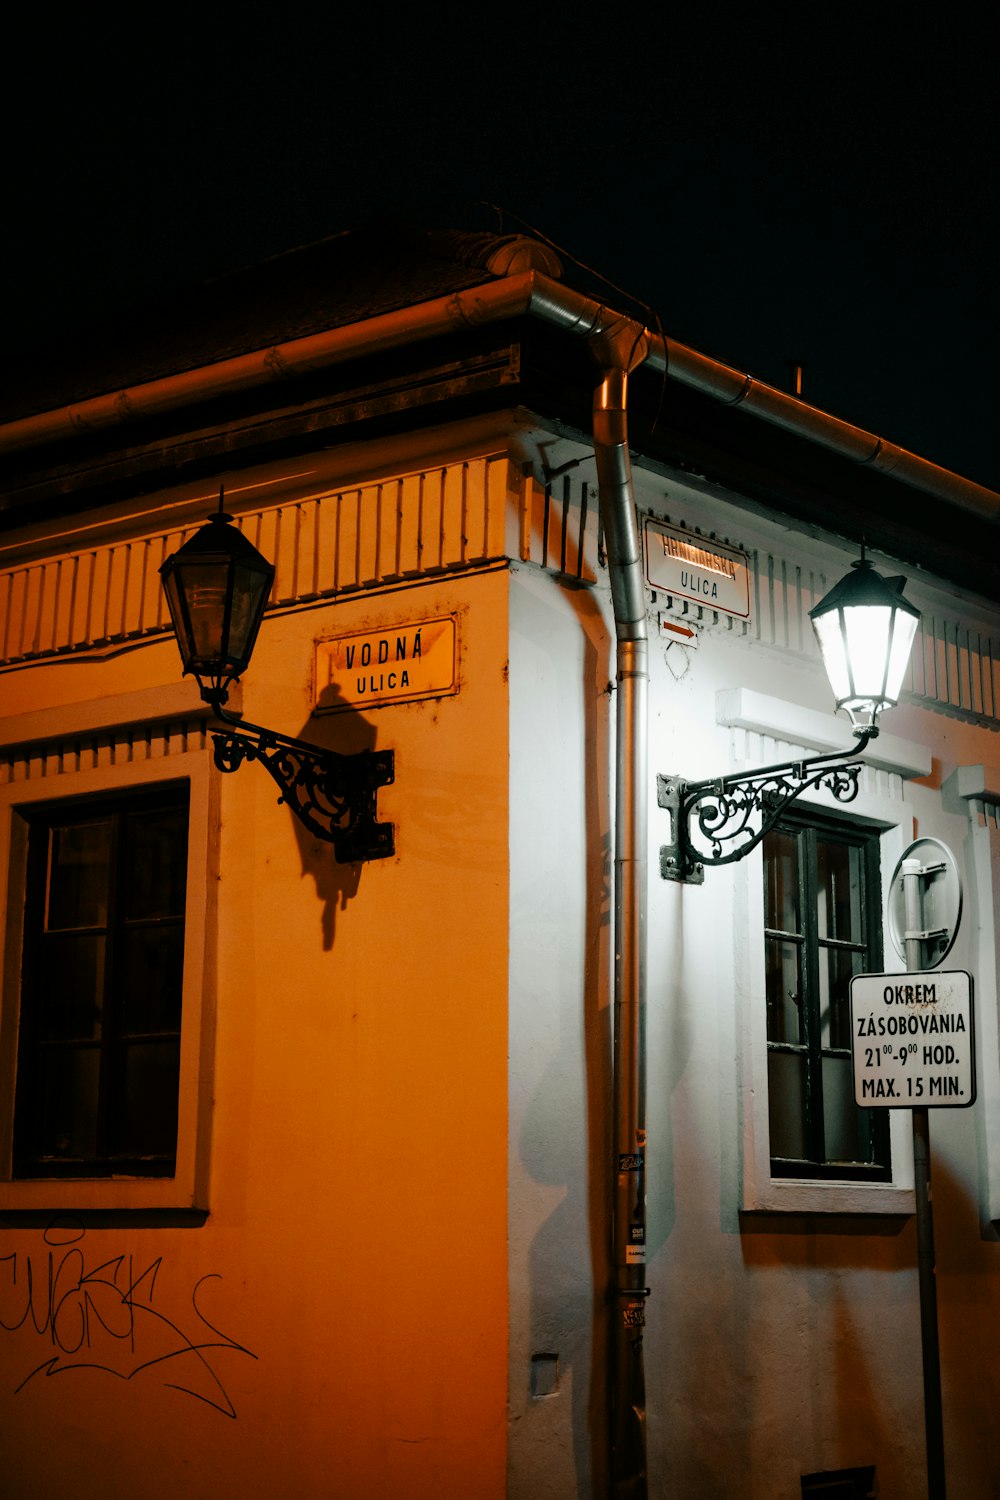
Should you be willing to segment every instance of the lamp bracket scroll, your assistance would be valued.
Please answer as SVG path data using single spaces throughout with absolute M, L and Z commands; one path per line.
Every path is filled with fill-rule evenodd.
M 337 862 L 346 863 L 390 857 L 394 852 L 394 825 L 377 821 L 377 789 L 394 781 L 394 751 L 365 750 L 351 755 L 339 754 L 232 717 L 217 704 L 214 713 L 227 727 L 213 733 L 215 763 L 222 772 L 235 772 L 244 761 L 258 760 L 281 790 L 281 799 L 316 838 L 332 843 Z
M 838 803 L 847 804 L 857 796 L 861 764 L 853 760 L 878 732 L 870 728 L 858 734 L 858 743 L 844 751 L 768 766 L 747 775 L 733 775 L 696 782 L 662 775 L 657 776 L 657 804 L 670 813 L 673 841 L 660 847 L 660 870 L 662 878 L 689 884 L 703 884 L 705 866 L 719 866 L 739 861 L 759 844 L 793 801 L 810 789 L 826 789 Z

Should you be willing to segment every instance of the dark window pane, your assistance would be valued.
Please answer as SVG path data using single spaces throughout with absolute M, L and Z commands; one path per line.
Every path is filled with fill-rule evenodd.
M 856 942 L 861 939 L 861 849 L 840 842 L 818 838 L 817 843 L 817 931 L 819 939 L 830 938 L 841 941 Z
M 822 1047 L 847 1050 L 851 1048 L 850 1023 L 850 980 L 855 973 L 863 972 L 862 954 L 852 950 L 820 948 L 819 997 Z
M 796 933 L 800 931 L 797 842 L 793 835 L 778 832 L 768 835 L 765 869 L 765 925 L 768 929 Z
M 99 1037 L 101 1030 L 106 940 L 104 936 L 79 933 L 48 934 L 42 939 L 39 981 L 36 1000 L 39 1036 L 46 1041 L 88 1040 Z
M 111 1153 L 117 1156 L 137 1157 L 173 1155 L 176 1145 L 179 1076 L 179 1041 L 133 1043 L 122 1049 L 120 1060 L 123 1075 L 121 1120 Z
M 21 1001 L 12 1155 L 17 1176 L 67 1177 L 136 1170 L 157 1176 L 173 1171 L 177 1134 L 187 855 L 188 788 L 181 783 L 32 810 L 28 824 Z
M 854 974 L 877 969 L 880 963 L 878 831 L 841 824 L 796 807 L 763 840 L 765 883 L 765 963 L 772 1173 L 776 1176 L 889 1180 L 888 1128 L 884 1111 L 858 1109 L 854 1101 L 849 1004 L 850 980 Z
M 100 1057 L 99 1051 L 92 1047 L 48 1049 L 41 1055 L 35 1152 L 39 1158 L 70 1159 L 88 1159 L 95 1156 L 97 1149 L 97 1123 Z
M 180 923 L 168 926 L 126 928 L 121 935 L 118 956 L 118 976 L 120 1013 L 120 1033 L 125 1037 L 180 1029 L 183 968 L 184 930 Z
M 800 970 L 801 951 L 799 945 L 774 939 L 766 939 L 766 984 L 767 1036 L 769 1041 L 796 1044 L 804 1040 L 802 1021 L 802 982 Z
M 130 920 L 181 915 L 184 909 L 187 851 L 187 808 L 180 807 L 133 814 L 128 823 L 124 864 L 125 918 Z
M 772 1157 L 800 1160 L 808 1157 L 805 1109 L 806 1059 L 802 1054 L 772 1051 L 768 1055 L 768 1088 L 770 1147 Z
M 51 831 L 47 930 L 98 927 L 106 924 L 112 835 L 112 825 L 110 819 L 53 827 Z
M 869 1159 L 869 1154 L 861 1150 L 861 1113 L 855 1104 L 852 1060 L 847 1057 L 824 1057 L 822 1062 L 824 1130 L 827 1160 L 842 1162 L 857 1162 Z

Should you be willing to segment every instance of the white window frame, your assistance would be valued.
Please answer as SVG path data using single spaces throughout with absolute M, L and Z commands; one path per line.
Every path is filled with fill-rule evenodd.
M 908 1111 L 890 1111 L 891 1181 L 878 1183 L 771 1177 L 768 1105 L 768 1055 L 766 1029 L 765 906 L 762 850 L 760 845 L 734 868 L 735 929 L 750 934 L 745 953 L 735 965 L 740 1067 L 741 1127 L 741 1212 L 754 1213 L 906 1215 L 914 1213 L 912 1138 Z M 902 970 L 885 944 L 885 901 L 893 871 L 914 834 L 913 818 L 906 804 L 876 785 L 894 776 L 927 774 L 927 756 L 921 747 L 887 737 L 874 743 L 862 760 L 874 770 L 862 774 L 862 787 L 873 782 L 845 807 L 825 792 L 804 793 L 797 802 L 804 810 L 812 807 L 845 823 L 854 820 L 879 827 L 883 914 L 883 962 L 887 972 Z M 719 694 L 716 717 L 720 723 L 780 738 L 770 759 L 794 758 L 836 748 L 843 740 L 838 721 L 761 694 L 741 690 Z M 749 762 L 733 772 L 755 769 Z
M 210 958 L 215 928 L 215 865 L 217 845 L 217 777 L 209 752 L 200 748 L 178 751 L 147 759 L 13 781 L 0 787 L 0 942 L 0 1211 L 70 1212 L 101 1211 L 207 1210 L 214 1037 L 214 998 Z M 146 1178 L 134 1176 L 61 1179 L 14 1178 L 12 1171 L 13 1126 L 20 996 L 20 958 L 23 920 L 27 825 L 22 809 L 100 793 L 112 795 L 179 779 L 189 782 L 190 800 L 176 1169 L 173 1177 Z

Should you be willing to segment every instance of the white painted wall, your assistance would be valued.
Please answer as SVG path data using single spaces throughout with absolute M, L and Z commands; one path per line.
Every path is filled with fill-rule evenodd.
M 508 1492 L 512 1497 L 558 1497 L 587 1492 L 596 1461 L 600 1474 L 604 1345 L 604 1299 L 608 1273 L 607 1214 L 611 1080 L 609 998 L 610 930 L 609 739 L 609 634 L 602 600 L 589 592 L 561 588 L 538 569 L 514 568 L 510 584 L 510 1147 L 510 1442 Z
M 924 1485 L 922 1394 L 909 1115 L 893 1120 L 898 1186 L 875 1194 L 804 1186 L 789 1200 L 748 1176 L 764 1105 L 751 1042 L 763 1037 L 760 861 L 707 872 L 704 887 L 681 887 L 659 880 L 656 851 L 669 834 L 651 783 L 657 771 L 696 778 L 802 754 L 786 729 L 754 734 L 717 723 L 718 693 L 740 687 L 788 704 L 787 722 L 806 711 L 833 724 L 828 688 L 807 641 L 793 654 L 775 641 L 774 608 L 788 610 L 787 595 L 777 592 L 755 602 L 772 617 L 736 627 L 689 610 L 700 631 L 695 649 L 657 640 L 655 601 L 651 615 L 647 1225 L 649 1298 L 645 1344 L 651 1495 L 797 1500 L 802 1473 L 876 1463 L 880 1495 L 919 1495 Z M 579 595 L 532 569 L 511 580 L 511 1103 L 510 1126 L 511 1426 L 508 1495 L 603 1494 L 610 1089 L 608 838 L 610 820 L 608 679 L 614 670 L 607 599 L 600 590 L 583 610 Z M 974 1110 L 931 1113 L 948 1492 L 978 1500 L 1000 1493 L 1000 1465 L 985 1434 L 999 1391 L 989 1334 L 1000 1306 L 1000 1250 L 982 1191 L 984 1122 L 996 1115 L 996 1101 L 982 1097 Z M 998 902 L 966 854 L 969 810 L 941 799 L 941 784 L 954 765 L 999 760 L 996 731 L 912 705 L 887 716 L 883 760 L 928 772 L 915 781 L 885 768 L 865 772 L 854 812 L 883 823 L 884 880 L 911 837 L 933 835 L 947 842 L 978 892 L 948 966 L 983 969 L 982 928 Z M 791 568 L 846 572 L 851 555 L 744 518 L 717 499 L 674 487 L 658 512 L 787 559 Z M 925 608 L 938 602 L 925 579 L 914 591 Z M 983 973 L 983 993 L 995 1006 L 995 974 Z M 774 1200 L 768 1213 L 741 1213 L 744 1204 Z M 886 937 L 886 967 L 902 968 Z

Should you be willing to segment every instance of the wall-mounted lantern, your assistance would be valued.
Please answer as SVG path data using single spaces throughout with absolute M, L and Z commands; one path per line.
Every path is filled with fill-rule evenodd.
M 852 569 L 809 613 L 838 708 L 849 714 L 855 734 L 860 737 L 869 728 L 877 734 L 876 719 L 882 709 L 896 705 L 921 614 L 903 595 L 904 577 L 883 578 L 863 556 Z
M 657 777 L 658 804 L 671 813 L 673 842 L 660 848 L 661 875 L 667 879 L 701 885 L 705 867 L 736 862 L 754 849 L 792 801 L 811 787 L 825 787 L 839 803 L 848 803 L 857 796 L 860 763 L 850 763 L 878 733 L 878 713 L 896 704 L 920 617 L 919 611 L 902 597 L 904 578 L 885 579 L 863 556 L 810 613 L 837 707 L 849 714 L 857 744 L 846 750 L 766 767 L 749 774 L 692 782 L 662 775 Z M 700 839 L 699 848 L 692 843 L 693 833 Z
M 216 764 L 224 772 L 233 772 L 246 760 L 259 760 L 281 789 L 282 799 L 315 837 L 332 843 L 338 863 L 388 857 L 394 852 L 393 824 L 377 822 L 376 789 L 395 780 L 393 750 L 339 754 L 244 721 L 225 710 L 229 689 L 248 667 L 276 571 L 223 512 L 223 492 L 220 488 L 219 510 L 163 564 L 160 573 L 185 672 L 196 677 L 203 698 L 227 728 L 213 734 Z
M 165 561 L 160 572 L 185 672 L 196 676 L 203 699 L 218 710 L 227 700 L 229 686 L 241 676 L 248 666 L 273 583 L 275 569 L 240 532 L 222 508 L 223 496 L 220 490 L 220 509 L 182 547 Z

